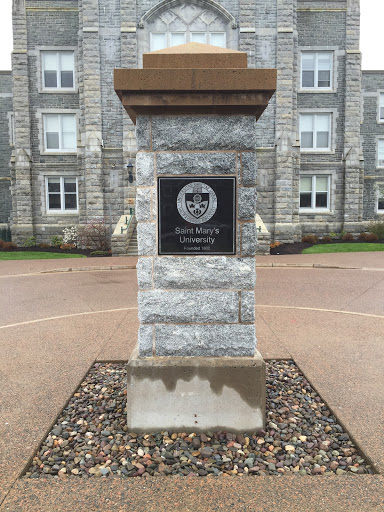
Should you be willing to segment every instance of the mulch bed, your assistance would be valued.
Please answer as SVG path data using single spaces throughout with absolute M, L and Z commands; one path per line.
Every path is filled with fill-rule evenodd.
M 199 433 L 166 431 L 143 434 L 129 432 L 126 421 L 127 382 L 125 364 L 99 363 L 94 365 L 59 417 L 56 423 L 34 457 L 25 474 L 27 478 L 63 479 L 70 478 L 154 477 L 163 476 L 194 477 L 215 476 L 246 477 L 266 475 L 314 475 L 319 476 L 327 474 L 345 475 L 374 474 L 373 469 L 360 453 L 336 418 L 293 361 L 275 361 L 267 362 L 267 400 L 266 429 L 255 432 L 248 432 L 241 435 L 225 431 Z M 227 406 L 235 408 L 235 403 Z

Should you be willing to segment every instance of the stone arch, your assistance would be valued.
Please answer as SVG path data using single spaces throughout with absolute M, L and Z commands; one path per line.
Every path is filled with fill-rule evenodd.
M 143 15 L 138 25 L 141 30 L 138 30 L 138 48 L 140 67 L 142 63 L 142 54 L 155 49 L 161 49 L 154 44 L 154 37 L 164 42 L 165 47 L 180 44 L 201 38 L 198 42 L 203 42 L 220 46 L 225 46 L 232 49 L 238 49 L 238 25 L 234 16 L 214 0 L 162 0 Z

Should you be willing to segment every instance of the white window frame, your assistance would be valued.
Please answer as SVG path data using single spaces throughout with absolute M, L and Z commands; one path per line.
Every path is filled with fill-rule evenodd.
M 14 146 L 15 144 L 15 114 L 14 112 L 10 112 L 8 113 L 9 127 L 9 136 L 10 146 Z
M 328 112 L 300 112 L 299 117 L 299 127 L 300 149 L 301 152 L 323 152 L 327 153 L 332 152 L 332 144 L 333 140 L 332 135 L 333 122 L 332 117 L 332 113 Z M 320 115 L 327 115 L 329 119 L 329 127 L 328 148 L 316 148 L 317 140 L 316 121 L 316 117 Z M 314 117 L 313 127 L 314 125 L 313 134 L 313 146 L 315 147 L 309 148 L 301 148 L 301 135 L 302 131 L 301 126 L 301 120 L 302 116 L 310 116 Z
M 379 183 L 378 188 L 377 197 L 376 208 L 376 212 L 379 214 L 383 214 L 384 216 L 384 183 Z M 379 208 L 379 201 L 381 197 L 383 201 L 383 208 Z
M 334 51 L 326 50 L 301 50 L 300 65 L 300 89 L 307 91 L 329 91 L 333 90 L 333 80 L 334 70 L 333 72 L 334 64 Z M 330 85 L 327 87 L 322 87 L 315 85 L 312 87 L 307 86 L 303 86 L 303 56 L 306 54 L 315 54 L 314 84 L 318 84 L 318 59 L 321 54 L 330 54 L 331 58 L 330 73 Z
M 79 198 L 78 181 L 78 177 L 74 176 L 64 176 L 50 175 L 45 177 L 46 204 L 46 212 L 49 214 L 56 214 L 60 215 L 64 214 L 69 215 L 75 215 L 79 213 Z M 72 209 L 65 209 L 65 201 L 64 180 L 69 178 L 76 180 L 76 210 Z M 60 199 L 61 209 L 49 209 L 49 194 L 48 187 L 49 179 L 60 179 Z
M 380 91 L 379 93 L 378 100 L 378 123 L 384 124 L 384 91 Z
M 42 92 L 58 92 L 62 91 L 67 92 L 72 92 L 76 90 L 76 75 L 75 71 L 76 63 L 76 55 L 74 49 L 62 50 L 40 50 L 41 76 Z M 73 54 L 73 87 L 61 87 L 61 75 L 60 60 L 59 56 L 64 53 Z M 47 87 L 45 84 L 45 63 L 44 54 L 48 53 L 56 55 L 56 67 L 57 87 Z
M 312 175 L 310 174 L 300 174 L 299 180 L 302 178 L 312 178 L 311 201 L 311 207 L 299 207 L 299 211 L 303 213 L 308 212 L 317 212 L 315 213 L 330 212 L 330 204 L 331 204 L 330 200 L 331 180 L 331 175 L 317 174 Z M 327 178 L 327 207 L 316 207 L 316 182 L 317 178 Z M 300 181 L 299 182 L 299 206 L 300 204 Z
M 377 163 L 377 168 L 384 168 L 384 158 L 380 161 L 383 163 L 380 163 L 379 156 L 380 156 L 379 153 L 380 142 L 382 142 L 383 148 L 383 154 L 384 152 L 384 137 L 378 137 L 377 142 L 377 157 L 376 161 Z
M 153 34 L 165 34 L 166 44 L 166 48 L 170 47 L 171 38 L 171 34 L 174 33 L 184 34 L 185 43 L 191 42 L 191 33 L 204 33 L 206 37 L 207 44 L 211 44 L 211 34 L 224 34 L 224 49 L 227 45 L 227 35 L 225 31 L 202 31 L 194 30 L 180 31 L 174 30 L 176 31 L 168 31 L 164 32 L 156 31 L 150 32 L 150 51 L 155 51 L 152 50 L 153 46 Z
M 72 112 L 67 112 L 63 111 L 57 112 L 51 112 L 47 111 L 42 113 L 42 118 L 43 146 L 43 153 L 50 154 L 58 154 L 56 153 L 65 154 L 76 154 L 77 150 L 78 126 L 78 122 L 76 113 Z M 58 133 L 59 135 L 59 148 L 47 148 L 46 127 L 46 116 L 59 116 L 59 121 L 60 129 Z M 63 149 L 63 130 L 62 126 L 63 116 L 67 116 L 69 115 L 73 116 L 75 120 L 75 148 Z

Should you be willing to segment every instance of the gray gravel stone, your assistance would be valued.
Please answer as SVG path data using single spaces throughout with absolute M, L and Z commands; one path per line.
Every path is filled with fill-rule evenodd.
M 256 345 L 256 338 L 254 325 L 223 325 L 217 324 L 215 325 L 155 325 L 155 347 L 156 355 L 160 356 L 179 357 L 177 356 L 190 357 L 242 356 L 254 356 Z
M 153 326 L 147 325 L 139 325 L 138 340 L 139 357 L 153 357 Z
M 146 150 L 150 149 L 150 116 L 137 116 L 136 125 L 136 142 L 138 150 Z
M 256 204 L 257 194 L 255 188 L 246 188 L 240 187 L 238 190 L 238 216 L 239 220 L 254 220 L 256 213 Z
M 242 175 L 241 184 L 244 186 L 256 186 L 257 170 L 257 159 L 256 152 L 242 152 L 241 155 L 241 162 L 242 170 L 241 177 Z
M 150 188 L 137 188 L 136 195 L 135 215 L 138 222 L 146 222 L 152 220 L 152 207 L 151 203 L 152 189 Z
M 252 116 L 179 116 L 166 117 L 160 116 L 156 116 L 152 118 L 152 145 L 154 151 L 179 150 L 238 150 L 255 149 L 256 145 L 256 119 Z
M 242 237 L 241 252 L 242 256 L 252 256 L 256 254 L 257 240 L 256 224 L 252 222 L 253 223 L 247 223 L 242 225 Z
M 154 255 L 157 253 L 156 238 L 156 223 L 138 223 L 137 227 L 138 249 L 138 255 Z
M 154 154 L 152 153 L 143 152 L 139 151 L 136 156 L 136 183 L 138 187 L 143 187 L 152 186 L 155 184 L 154 173 Z
M 230 153 L 225 152 L 217 153 L 213 152 L 195 153 L 158 153 L 156 159 L 156 166 L 157 174 L 173 174 L 173 175 L 194 173 L 198 175 L 217 174 L 235 174 L 236 170 L 236 152 Z
M 238 292 L 218 291 L 173 291 L 155 290 L 153 291 L 140 291 L 138 296 L 139 314 L 139 321 L 144 324 L 153 323 L 233 323 L 238 322 L 239 302 Z
M 163 288 L 167 289 L 171 288 L 180 289 L 188 288 L 203 289 L 221 288 L 226 289 L 245 289 L 254 290 L 256 279 L 255 262 L 254 258 L 239 258 L 200 256 L 194 257 L 167 257 L 155 258 L 154 263 L 154 270 L 155 288 Z
M 149 257 L 140 257 L 136 266 L 137 272 L 137 277 L 139 289 L 143 290 L 153 288 L 153 271 L 152 267 L 153 263 L 153 258 Z
M 252 291 L 247 291 L 245 292 L 241 292 L 241 322 L 248 323 L 255 322 L 255 293 Z

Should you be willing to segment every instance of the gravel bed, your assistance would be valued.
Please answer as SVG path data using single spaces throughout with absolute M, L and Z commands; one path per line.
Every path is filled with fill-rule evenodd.
M 159 432 L 140 435 L 128 431 L 126 423 L 126 388 L 125 365 L 104 363 L 94 365 L 46 438 L 25 474 L 29 478 L 103 478 L 117 475 L 121 477 L 176 476 L 236 475 L 241 476 L 297 474 L 301 475 L 354 474 L 373 474 L 373 470 L 360 454 L 337 420 L 292 361 L 268 361 L 267 366 L 267 426 L 265 430 L 238 435 L 228 432 L 206 432 L 202 434 L 179 432 Z

